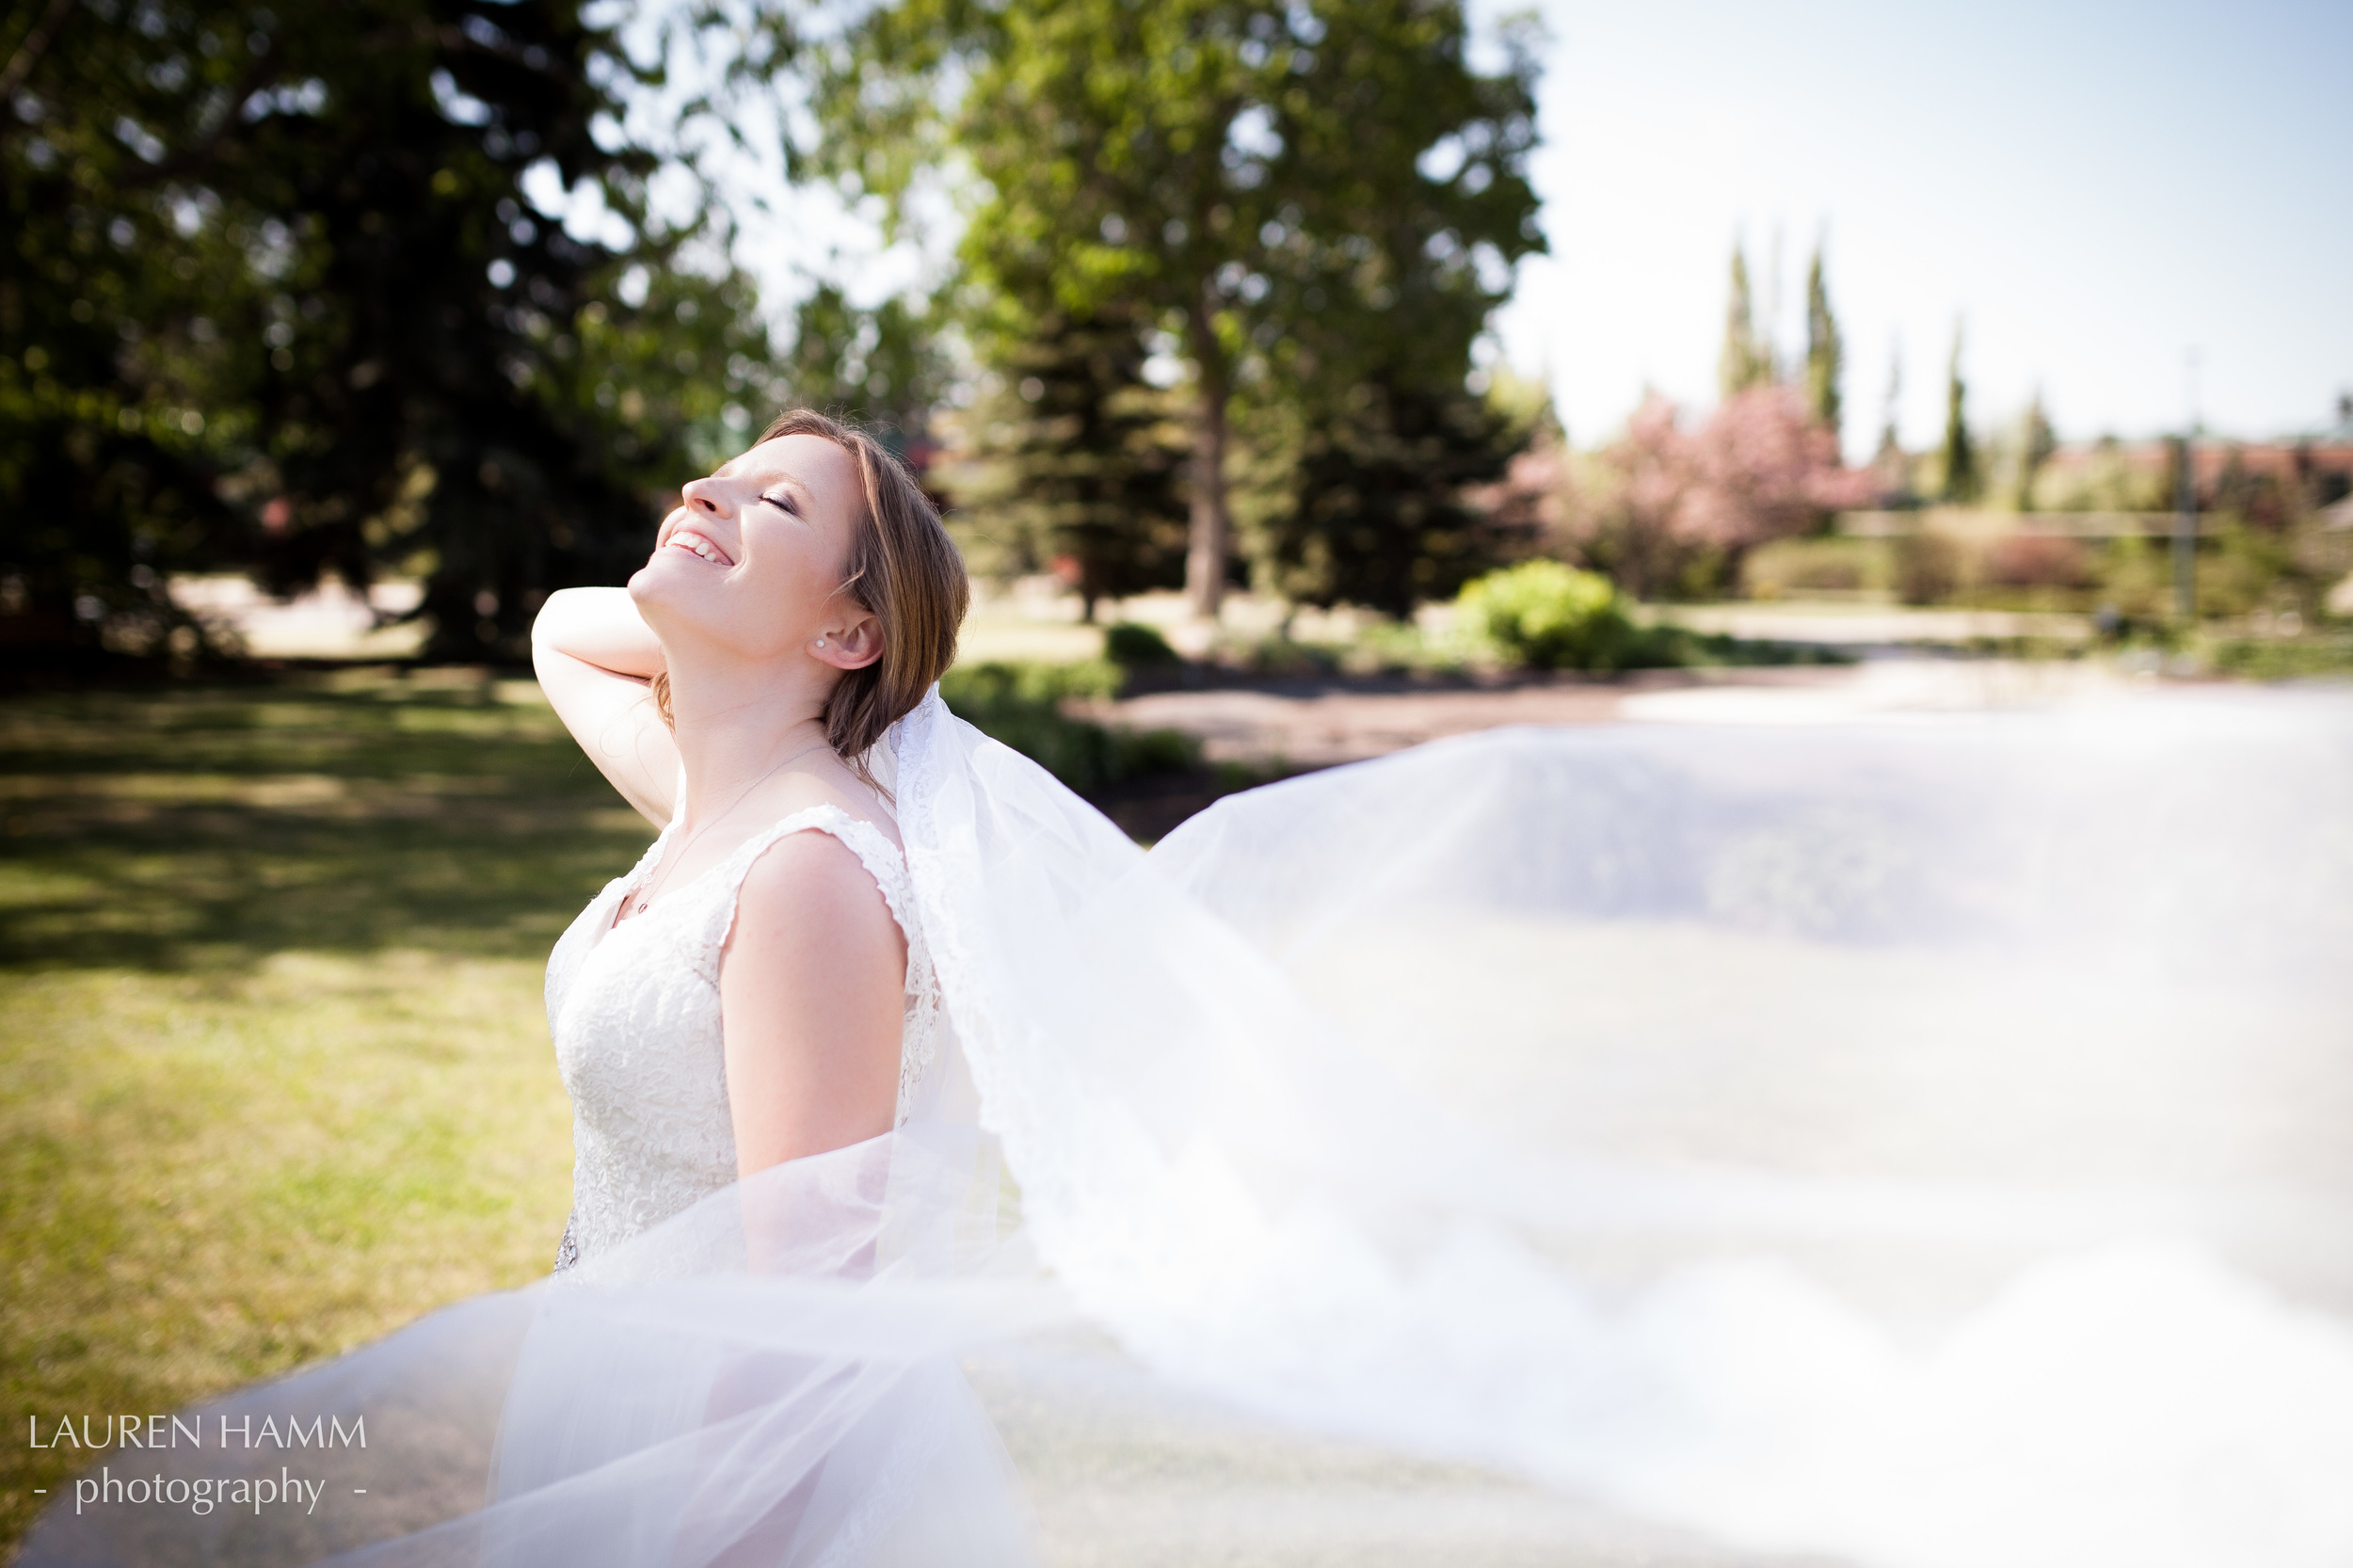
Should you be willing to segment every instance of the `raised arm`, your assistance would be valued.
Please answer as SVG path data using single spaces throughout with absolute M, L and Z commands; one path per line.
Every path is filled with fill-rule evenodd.
M 662 649 L 624 588 L 567 588 L 549 596 L 533 627 L 534 668 L 552 705 L 588 757 L 628 802 L 658 826 L 666 824 L 675 810 L 680 758 L 670 733 L 656 710 L 649 688 L 651 678 L 664 667 Z

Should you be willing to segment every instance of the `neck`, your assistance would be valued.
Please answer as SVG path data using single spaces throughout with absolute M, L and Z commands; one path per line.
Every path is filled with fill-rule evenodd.
M 823 712 L 839 672 L 798 655 L 776 662 L 749 663 L 691 648 L 665 648 L 675 740 L 682 761 L 684 778 L 680 815 L 692 825 L 726 810 L 753 783 L 796 753 L 822 744 L 825 738 Z

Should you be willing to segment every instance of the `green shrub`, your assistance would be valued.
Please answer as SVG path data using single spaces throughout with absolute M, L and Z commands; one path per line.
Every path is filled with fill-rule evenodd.
M 1158 630 L 1150 626 L 1133 622 L 1118 622 L 1108 627 L 1104 633 L 1104 659 L 1124 669 L 1132 669 L 1172 665 L 1181 663 L 1181 659 Z
M 1148 774 L 1188 771 L 1199 763 L 1199 746 L 1192 738 L 1169 729 L 1139 733 L 1112 728 L 1066 713 L 1062 705 L 1068 700 L 1108 698 L 1117 692 L 1122 676 L 1115 666 L 1103 663 L 1069 664 L 993 662 L 954 667 L 940 680 L 942 697 L 952 712 L 994 738 L 1032 758 L 1074 790 L 1090 792 L 1121 778 Z
M 1629 667 L 1641 661 L 1642 638 L 1628 617 L 1615 586 L 1606 578 L 1550 560 L 1529 561 L 1467 584 L 1457 601 L 1465 632 L 1485 641 L 1511 663 L 1540 667 L 1609 671 Z

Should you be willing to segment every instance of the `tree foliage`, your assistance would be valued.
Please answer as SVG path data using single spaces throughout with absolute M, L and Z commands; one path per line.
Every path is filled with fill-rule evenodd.
M 796 333 L 792 347 L 780 357 L 775 401 L 810 407 L 849 418 L 874 430 L 886 443 L 903 454 L 924 436 L 949 374 L 946 357 L 935 339 L 932 322 L 905 298 L 892 297 L 871 309 L 855 306 L 840 283 L 821 281 L 795 312 Z
M 970 479 L 955 488 L 959 505 L 977 515 L 983 536 L 967 545 L 996 574 L 1056 569 L 1080 597 L 1086 620 L 1093 621 L 1098 601 L 1182 584 L 1187 545 L 1187 512 L 1180 480 L 1189 449 L 1170 394 L 1146 382 L 1145 358 L 1134 312 L 1112 310 L 1079 319 L 1056 311 L 1010 336 L 996 351 L 998 386 L 968 417 L 973 450 Z
M 422 571 L 438 652 L 514 652 L 539 595 L 568 583 L 609 580 L 644 542 L 653 493 L 749 421 L 743 405 L 769 384 L 768 353 L 747 282 L 721 264 L 676 265 L 707 221 L 664 226 L 648 200 L 655 156 L 618 138 L 623 88 L 654 78 L 575 0 L 379 0 L 277 9 L 232 0 L 84 0 L 51 8 L 56 25 L 20 45 L 21 77 L 0 131 L 11 236 L 0 285 L 0 558 L 38 625 L 79 603 L 85 633 L 133 649 L 172 616 L 160 584 L 174 569 L 251 564 L 272 587 L 294 588 L 330 569 L 360 585 L 388 566 Z M 539 205 L 593 190 L 606 222 L 583 237 Z
M 1945 423 L 1940 456 L 1939 484 L 1942 499 L 1951 504 L 1965 504 L 1977 500 L 1983 487 L 1975 442 L 1967 424 L 1966 386 L 1961 374 L 1962 332 L 1957 322 L 1948 365 Z
M 1745 248 L 1737 242 L 1732 254 L 1723 341 L 1720 353 L 1719 378 L 1721 395 L 1726 402 L 1753 387 L 1770 384 L 1776 376 L 1772 347 L 1759 332 Z
M 1809 531 L 1830 511 L 1869 504 L 1877 490 L 1871 473 L 1844 468 L 1834 434 L 1813 420 L 1801 388 L 1770 385 L 1752 388 L 1723 402 L 1700 424 L 1688 427 L 1675 405 L 1654 394 L 1639 408 L 1624 437 L 1602 453 L 1603 484 L 1573 509 L 1567 531 L 1574 553 L 1639 597 L 1687 597 L 1717 591 L 1737 581 L 1741 559 L 1754 546 Z
M 1828 294 L 1821 246 L 1817 244 L 1807 273 L 1807 336 L 1805 377 L 1808 405 L 1815 421 L 1834 433 L 1841 429 L 1843 408 L 1841 386 L 1844 370 L 1844 345 Z
M 1228 494 L 1232 412 L 1238 391 L 1285 387 L 1323 414 L 1345 408 L 1359 385 L 1426 389 L 1466 374 L 1468 343 L 1508 285 L 1511 262 L 1541 245 L 1523 164 L 1533 140 L 1532 63 L 1521 48 L 1502 74 L 1479 73 L 1465 60 L 1465 18 L 1452 0 L 1167 1 L 1144 7 L 1111 0 L 911 0 L 873 14 L 837 60 L 823 96 L 836 167 L 869 189 L 903 197 L 922 168 L 959 159 L 981 183 L 962 250 L 979 312 L 1001 306 L 1035 322 L 1130 311 L 1183 365 L 1191 413 L 1188 582 L 1198 609 L 1215 611 L 1234 537 Z
M 2008 501 L 2012 509 L 2021 511 L 2034 510 L 2038 482 L 2043 470 L 2057 450 L 2057 439 L 2038 387 L 2020 419 L 2010 444 Z
M 1535 531 L 1474 502 L 1473 489 L 1499 479 L 1529 436 L 1519 423 L 1460 386 L 1374 376 L 1355 383 L 1347 407 L 1307 422 L 1297 443 L 1278 446 L 1280 481 L 1251 545 L 1265 584 L 1291 602 L 1326 606 L 1351 602 L 1402 616 L 1418 602 L 1451 597 L 1468 581 L 1529 550 Z

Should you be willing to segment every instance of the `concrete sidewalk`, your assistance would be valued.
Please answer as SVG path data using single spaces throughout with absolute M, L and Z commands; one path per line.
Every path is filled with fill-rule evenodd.
M 2136 686 L 2142 679 L 2084 664 L 1896 657 L 1853 665 L 1644 672 L 1614 680 L 1567 676 L 1537 678 L 1483 687 L 1420 687 L 1375 680 L 1270 681 L 1256 686 L 1156 693 L 1095 706 L 1090 712 L 1102 721 L 1140 729 L 1173 728 L 1201 739 L 1208 760 L 1305 769 L 1367 759 L 1441 738 L 1500 726 L 1640 722 L 1732 724 L 1833 723 L 2065 702 Z

